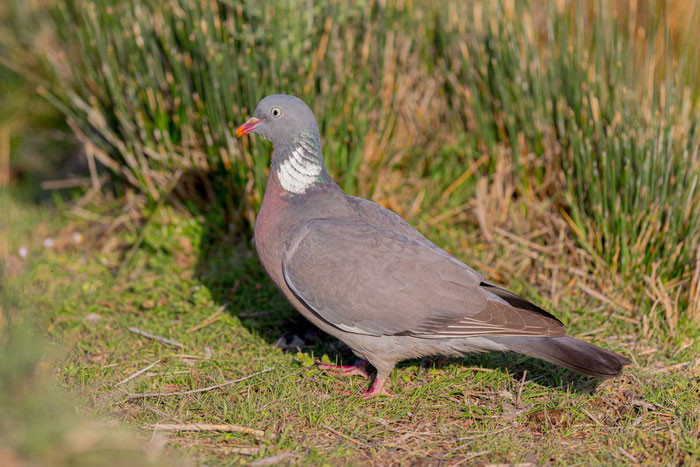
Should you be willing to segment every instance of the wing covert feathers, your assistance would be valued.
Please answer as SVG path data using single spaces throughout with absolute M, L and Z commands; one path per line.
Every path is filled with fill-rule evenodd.
M 486 282 L 481 275 L 429 242 L 362 222 L 339 219 L 314 219 L 301 227 L 291 242 L 282 260 L 284 279 L 291 290 L 309 310 L 328 323 L 347 332 L 377 336 L 386 335 L 407 335 L 423 338 L 460 338 L 474 336 L 561 336 L 565 334 L 564 326 L 554 316 L 507 290 Z

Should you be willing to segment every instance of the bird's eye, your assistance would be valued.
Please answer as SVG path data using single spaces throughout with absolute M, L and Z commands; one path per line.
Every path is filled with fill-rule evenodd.
M 271 109 L 271 113 L 273 117 L 279 117 L 282 113 L 281 109 L 277 107 Z

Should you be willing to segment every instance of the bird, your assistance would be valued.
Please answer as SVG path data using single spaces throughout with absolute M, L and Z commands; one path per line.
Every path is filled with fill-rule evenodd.
M 429 240 L 396 213 L 369 200 L 347 194 L 334 182 L 326 168 L 319 129 L 314 114 L 307 104 L 295 96 L 274 93 L 260 100 L 252 116 L 235 131 L 238 138 L 252 132 L 272 142 L 273 148 L 267 184 L 254 227 L 254 243 L 260 262 L 273 283 L 296 310 L 317 327 L 346 344 L 359 359 L 352 366 L 319 364 L 322 369 L 369 378 L 368 363 L 375 368 L 376 374 L 370 386 L 362 392 L 366 399 L 389 393 L 386 381 L 397 363 L 404 360 L 429 356 L 461 356 L 469 353 L 492 352 L 513 352 L 540 359 L 598 378 L 618 377 L 630 359 L 567 335 L 563 323 L 549 312 L 491 281 Z

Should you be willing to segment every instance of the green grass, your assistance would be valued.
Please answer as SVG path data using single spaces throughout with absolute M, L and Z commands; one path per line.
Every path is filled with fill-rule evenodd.
M 303 2 L 230 2 L 226 0 L 73 0 L 38 4 L 11 0 L 0 9 L 0 101 L 0 172 L 10 149 L 11 180 L 24 182 L 21 193 L 0 188 L 9 215 L 0 218 L 0 414 L 0 463 L 167 463 L 166 455 L 206 463 L 242 463 L 282 454 L 278 461 L 318 464 L 423 462 L 694 463 L 700 455 L 699 273 L 700 214 L 698 114 L 698 2 L 640 2 L 632 13 L 624 2 L 405 2 Z M 353 362 L 351 351 L 307 324 L 276 291 L 260 267 L 248 236 L 264 187 L 270 149 L 259 139 L 234 140 L 232 133 L 266 93 L 292 92 L 308 101 L 318 118 L 330 170 L 346 191 L 372 198 L 400 213 L 447 251 L 561 317 L 570 333 L 629 356 L 635 361 L 620 379 L 600 383 L 536 360 L 500 354 L 401 363 L 391 376 L 396 397 L 367 401 L 341 392 L 365 388 L 366 382 L 321 373 L 312 364 L 317 360 Z M 48 205 L 37 180 L 70 176 L 54 168 L 73 147 L 57 115 L 34 92 L 35 86 L 67 118 L 76 138 L 98 162 L 92 175 L 110 174 L 101 191 L 54 192 Z M 266 431 L 263 437 L 208 432 L 153 434 L 153 423 L 232 423 Z M 191 395 L 130 398 L 129 394 L 194 390 L 266 370 L 273 370 L 222 388 Z M 182 350 L 132 333 L 129 326 L 183 343 Z M 277 348 L 278 339 L 295 335 L 305 342 L 302 350 Z M 159 360 L 151 369 L 121 386 L 120 381 Z M 29 247 L 26 261 L 16 254 L 21 246 Z M 54 247 L 41 246 L 51 236 Z
M 5 247 L 10 246 L 12 253 L 4 252 L 0 266 L 0 411 L 3 415 L 0 421 L 0 465 L 42 464 L 47 465 L 158 465 L 165 462 L 162 454 L 148 447 L 148 441 L 133 430 L 122 428 L 119 424 L 81 408 L 89 405 L 88 399 L 62 383 L 61 376 L 71 364 L 68 358 L 70 350 L 63 342 L 52 341 L 46 334 L 47 326 L 58 309 L 56 305 L 66 301 L 74 292 L 76 287 L 67 271 L 53 258 L 45 256 L 39 238 L 55 234 L 64 219 L 15 195 L 11 196 L 4 190 L 0 193 L 5 214 L 0 229 Z M 26 260 L 20 259 L 16 251 L 22 246 L 28 247 L 29 253 Z M 74 251 L 72 260 L 79 260 Z
M 454 33 L 445 32 L 440 42 L 446 64 L 460 60 L 456 66 L 443 65 L 456 103 L 454 110 L 463 115 L 466 126 L 475 125 L 474 139 L 483 138 L 491 155 L 506 143 L 517 166 L 525 154 L 544 159 L 545 167 L 524 176 L 520 183 L 535 191 L 542 182 L 547 164 L 561 164 L 559 177 L 566 179 L 562 206 L 570 213 L 580 242 L 610 265 L 613 272 L 629 280 L 653 273 L 667 279 L 687 276 L 694 268 L 695 252 L 699 241 L 700 210 L 698 206 L 700 167 L 696 109 L 700 79 L 695 58 L 699 52 L 697 34 L 688 34 L 676 44 L 680 58 L 671 53 L 667 17 L 663 13 L 651 14 L 645 20 L 633 16 L 617 21 L 610 16 L 611 7 L 603 1 L 592 14 L 583 2 L 573 2 L 564 15 L 549 4 L 546 33 L 535 30 L 535 17 L 521 1 L 509 15 L 505 5 L 482 11 L 483 17 L 467 6 L 460 15 L 469 24 L 482 24 L 483 33 L 464 34 L 464 41 L 456 41 Z M 657 43 L 639 44 L 639 39 L 624 32 L 626 28 L 643 32 L 656 41 L 660 36 L 663 53 L 657 52 Z M 504 20 L 490 21 L 489 13 L 504 16 Z M 640 45 L 646 52 L 641 58 L 633 52 Z M 677 73 L 668 75 L 668 67 Z
M 491 354 L 447 361 L 410 361 L 399 366 L 391 376 L 394 397 L 365 401 L 357 394 L 368 382 L 357 378 L 346 379 L 321 372 L 311 365 L 317 359 L 352 362 L 351 353 L 339 342 L 319 334 L 290 307 L 265 276 L 250 245 L 213 232 L 202 225 L 217 225 L 218 212 L 210 214 L 206 224 L 166 208 L 157 212 L 147 230 L 132 269 L 115 278 L 112 271 L 119 252 L 103 252 L 70 243 L 51 249 L 33 249 L 25 271 L 7 278 L 7 290 L 22 291 L 24 315 L 33 317 L 35 329 L 44 329 L 54 348 L 66 347 L 61 358 L 42 359 L 64 388 L 79 395 L 82 413 L 99 415 L 143 430 L 145 440 L 151 437 L 155 423 L 195 423 L 234 424 L 265 430 L 265 437 L 207 432 L 167 434 L 167 449 L 171 454 L 209 463 L 234 463 L 285 454 L 290 461 L 310 463 L 451 461 L 593 463 L 610 462 L 689 463 L 700 454 L 698 439 L 699 388 L 697 330 L 686 330 L 688 339 L 674 344 L 657 331 L 646 341 L 638 340 L 636 325 L 610 316 L 606 308 L 586 295 L 564 292 L 555 308 L 524 273 L 509 278 L 510 286 L 560 315 L 573 335 L 595 330 L 587 339 L 633 357 L 635 363 L 618 379 L 601 383 L 542 362 L 513 355 Z M 452 231 L 450 240 L 436 232 L 437 240 L 474 265 L 481 265 L 492 248 L 479 242 L 464 250 L 465 231 Z M 224 388 L 191 395 L 128 399 L 131 394 L 169 392 L 201 388 L 248 375 L 272 367 L 271 371 Z M 276 348 L 277 338 L 295 334 L 305 342 L 301 352 Z M 182 350 L 129 332 L 131 326 L 184 344 Z M 122 386 L 115 384 L 159 359 L 152 369 Z M 36 230 L 36 221 L 22 222 L 23 213 L 14 214 L 20 225 Z M 219 319 L 190 332 L 223 307 Z M 17 235 L 10 238 L 10 251 L 14 251 L 25 236 Z M 73 223 L 77 231 L 88 232 L 86 223 Z M 238 448 L 254 448 L 253 455 L 236 453 Z M 30 237 L 32 246 L 43 239 Z
M 525 2 L 347 3 L 265 2 L 231 3 L 217 0 L 119 1 L 70 0 L 50 9 L 58 50 L 47 49 L 44 60 L 55 67 L 53 81 L 40 90 L 68 118 L 89 154 L 118 176 L 111 188 L 131 186 L 154 202 L 164 197 L 168 186 L 194 210 L 217 199 L 232 223 L 249 230 L 263 190 L 270 150 L 258 139 L 235 140 L 232 130 L 249 116 L 258 100 L 269 93 L 294 93 L 309 102 L 318 119 L 330 170 L 347 191 L 401 207 L 396 192 L 414 202 L 417 211 L 462 209 L 472 198 L 475 177 L 493 178 L 500 159 L 510 159 L 516 168 L 511 195 L 553 199 L 552 211 L 569 222 L 574 238 L 635 293 L 639 310 L 651 310 L 654 301 L 679 293 L 679 301 L 668 324 L 674 330 L 679 320 L 697 320 L 697 290 L 691 285 L 700 237 L 698 106 L 700 76 L 697 34 L 700 12 L 697 1 L 682 6 L 688 19 L 681 19 L 661 3 L 646 2 L 634 10 L 612 1 L 529 4 Z M 659 291 L 651 299 L 641 294 L 651 280 Z M 459 178 L 479 160 L 467 178 Z

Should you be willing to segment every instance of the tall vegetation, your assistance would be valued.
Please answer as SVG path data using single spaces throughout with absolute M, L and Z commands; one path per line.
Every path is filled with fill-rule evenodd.
M 564 216 L 581 245 L 618 275 L 638 285 L 683 281 L 690 317 L 700 320 L 698 268 L 700 236 L 699 137 L 698 2 L 536 2 L 425 2 L 387 1 L 347 2 L 188 0 L 67 0 L 52 11 L 60 52 L 46 55 L 55 67 L 56 83 L 42 91 L 66 116 L 92 157 L 154 201 L 166 196 L 168 189 L 183 190 L 183 173 L 208 196 L 226 200 L 230 212 L 249 224 L 263 189 L 269 150 L 257 139 L 234 140 L 233 132 L 265 94 L 285 92 L 298 95 L 311 104 L 320 123 L 328 165 L 348 191 L 375 197 L 390 174 L 427 178 L 430 187 L 424 205 L 447 193 L 451 206 L 461 206 L 472 194 L 463 175 L 490 177 L 500 156 L 510 159 L 515 169 L 516 195 L 552 196 L 557 215 Z M 683 11 L 681 16 L 670 10 L 672 4 Z

